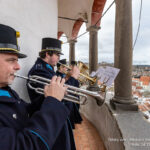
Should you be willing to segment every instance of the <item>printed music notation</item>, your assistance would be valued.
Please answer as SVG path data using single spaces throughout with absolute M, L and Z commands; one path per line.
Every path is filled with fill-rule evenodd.
M 107 87 L 111 86 L 118 74 L 120 70 L 120 69 L 113 67 L 107 66 L 105 67 L 99 67 L 97 70 L 97 71 L 91 73 L 90 75 L 91 77 L 95 77 L 96 76 L 98 80 L 100 80 L 101 83 L 106 85 Z

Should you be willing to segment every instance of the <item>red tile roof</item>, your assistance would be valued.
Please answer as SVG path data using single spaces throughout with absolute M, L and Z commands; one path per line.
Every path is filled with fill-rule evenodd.
M 140 86 L 136 86 L 136 89 L 142 89 L 142 87 Z
M 145 112 L 143 111 L 147 111 L 146 107 L 143 105 L 138 105 L 138 106 L 140 110 L 140 111 Z
M 140 79 L 141 82 L 150 82 L 150 77 L 148 76 L 141 76 Z
M 132 82 L 132 86 L 136 86 L 137 83 L 136 82 Z
M 143 85 L 149 85 L 150 83 L 150 81 L 143 81 Z

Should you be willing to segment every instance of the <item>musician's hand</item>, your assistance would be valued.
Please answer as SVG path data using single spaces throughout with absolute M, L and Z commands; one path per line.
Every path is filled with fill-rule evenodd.
M 54 76 L 52 79 L 50 84 L 46 86 L 45 87 L 44 89 L 45 97 L 50 96 L 51 96 L 59 100 L 60 102 L 62 100 L 66 91 L 67 87 L 64 87 L 65 79 L 61 79 L 61 77 Z
M 75 78 L 76 80 L 78 78 L 80 71 L 78 67 L 76 66 L 72 66 L 72 68 L 70 72 L 71 76 Z

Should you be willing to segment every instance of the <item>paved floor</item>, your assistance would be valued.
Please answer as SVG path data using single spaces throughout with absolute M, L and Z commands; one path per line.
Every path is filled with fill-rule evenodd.
M 83 116 L 82 117 L 83 119 L 82 124 L 78 124 L 76 125 L 76 129 L 72 132 L 74 132 L 75 141 L 77 150 L 106 150 L 102 141 L 98 133 L 98 132 L 94 126 Z

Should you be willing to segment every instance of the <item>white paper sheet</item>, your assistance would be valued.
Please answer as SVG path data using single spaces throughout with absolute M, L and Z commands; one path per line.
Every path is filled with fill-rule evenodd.
M 113 67 L 108 66 L 104 67 L 99 67 L 96 72 L 92 72 L 90 75 L 91 77 L 95 77 L 96 76 L 100 82 L 104 84 L 108 87 L 111 86 L 114 81 L 120 70 L 120 69 Z

